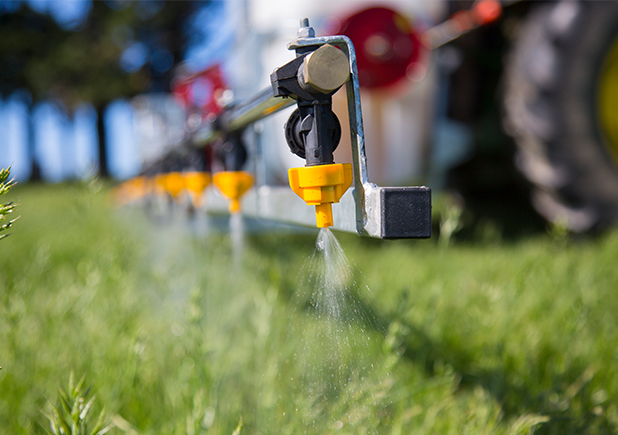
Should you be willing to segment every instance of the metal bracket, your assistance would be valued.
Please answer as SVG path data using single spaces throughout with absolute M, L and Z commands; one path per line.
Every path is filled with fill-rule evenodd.
M 350 39 L 342 35 L 335 36 L 300 38 L 288 43 L 288 49 L 293 50 L 303 47 L 330 44 L 340 47 L 349 59 L 351 78 L 346 84 L 346 89 L 353 156 L 354 182 L 353 194 L 355 203 L 356 229 L 358 234 L 381 238 L 427 238 L 431 236 L 431 190 L 426 187 L 381 187 L 369 182 L 367 171 L 367 160 L 366 156 L 359 81 L 355 49 Z

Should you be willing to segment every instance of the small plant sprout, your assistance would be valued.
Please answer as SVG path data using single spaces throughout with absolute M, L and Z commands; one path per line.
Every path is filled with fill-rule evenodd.
M 462 218 L 464 209 L 460 199 L 454 196 L 450 196 L 444 198 L 440 215 L 440 229 L 438 243 L 439 241 L 440 246 L 446 247 L 450 245 L 453 239 L 453 236 L 463 228 L 463 220 Z
M 12 201 L 4 204 L 0 204 L 0 233 L 4 232 L 11 227 L 14 222 L 18 219 L 18 217 L 8 221 L 7 223 L 1 224 L 11 212 L 12 213 L 16 205 Z M 11 187 L 15 185 L 15 181 L 13 179 L 9 179 L 10 173 L 10 167 L 0 169 L 0 196 L 4 195 L 10 191 Z M 0 234 L 0 239 L 5 238 L 8 234 Z
M 239 422 L 236 428 L 233 432 L 232 435 L 240 435 L 242 428 L 243 424 L 242 417 L 240 417 Z
M 90 431 L 90 423 L 89 413 L 92 409 L 95 398 L 94 394 L 88 401 L 87 398 L 91 388 L 84 389 L 85 374 L 76 384 L 74 374 L 71 371 L 68 388 L 66 391 L 59 385 L 59 395 L 57 404 L 49 403 L 49 412 L 41 411 L 49 421 L 49 429 L 45 428 L 48 434 L 57 435 L 102 435 L 107 433 L 116 426 L 112 423 L 106 426 L 105 425 L 106 416 L 104 408 Z

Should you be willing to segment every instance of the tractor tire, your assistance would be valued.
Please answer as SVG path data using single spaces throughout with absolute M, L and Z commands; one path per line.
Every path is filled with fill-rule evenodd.
M 516 166 L 533 185 L 532 202 L 537 211 L 551 222 L 564 225 L 573 232 L 581 232 L 605 228 L 618 224 L 618 120 L 618 1 L 561 1 L 532 6 L 521 25 L 505 67 L 504 94 L 504 129 L 515 139 L 517 146 Z

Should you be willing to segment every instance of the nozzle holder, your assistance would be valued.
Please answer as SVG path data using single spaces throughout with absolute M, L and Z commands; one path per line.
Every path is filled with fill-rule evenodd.
M 341 50 L 330 44 L 324 44 L 317 46 L 305 46 L 296 51 L 297 57 L 270 74 L 274 97 L 290 97 L 296 100 L 298 108 L 293 112 L 285 126 L 286 139 L 291 151 L 306 160 L 306 167 L 288 169 L 289 183 L 292 190 L 308 204 L 315 206 L 317 228 L 333 226 L 332 204 L 338 202 L 350 186 L 353 179 L 352 164 L 335 164 L 333 154 L 341 138 L 341 124 L 332 110 L 332 96 L 350 77 L 349 59 Z
M 298 108 L 290 116 L 284 127 L 286 141 L 292 153 L 304 159 L 308 158 L 307 157 L 305 145 L 307 141 L 307 137 L 311 132 L 314 127 L 316 120 L 313 113 L 309 113 L 303 118 Z M 341 125 L 336 115 L 331 110 L 330 114 L 322 115 L 321 123 L 325 123 L 326 135 L 330 135 L 331 153 L 335 151 L 341 139 Z
M 225 171 L 229 171 L 236 172 L 241 170 L 247 159 L 247 151 L 242 139 L 242 130 L 228 135 L 216 148 L 215 152 Z
M 290 97 L 296 100 L 298 107 L 298 113 L 294 112 L 286 124 L 286 138 L 292 152 L 306 159 L 307 166 L 334 164 L 333 153 L 339 142 L 341 135 L 341 127 L 338 119 L 332 110 L 332 95 L 349 79 L 350 73 L 348 58 L 340 49 L 328 44 L 318 46 L 308 46 L 296 51 L 297 57 L 274 71 L 271 76 L 274 97 Z
M 318 228 L 333 226 L 332 203 L 338 203 L 343 195 L 351 185 L 353 178 L 353 170 L 351 164 L 331 164 L 327 165 L 308 166 L 297 168 L 291 168 L 288 172 L 290 188 L 309 205 L 316 205 L 316 224 Z

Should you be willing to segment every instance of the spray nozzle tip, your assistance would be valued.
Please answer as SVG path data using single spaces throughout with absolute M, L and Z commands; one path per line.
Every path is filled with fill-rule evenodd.
M 350 186 L 353 178 L 351 164 L 339 164 L 321 165 L 298 168 L 291 168 L 288 173 L 290 186 L 295 193 L 300 197 L 309 205 L 315 205 L 316 221 L 316 227 L 321 228 L 333 226 L 332 203 L 337 203 Z
M 330 203 L 324 203 L 315 206 L 316 220 L 316 227 L 321 228 L 329 227 L 333 225 L 332 204 Z

